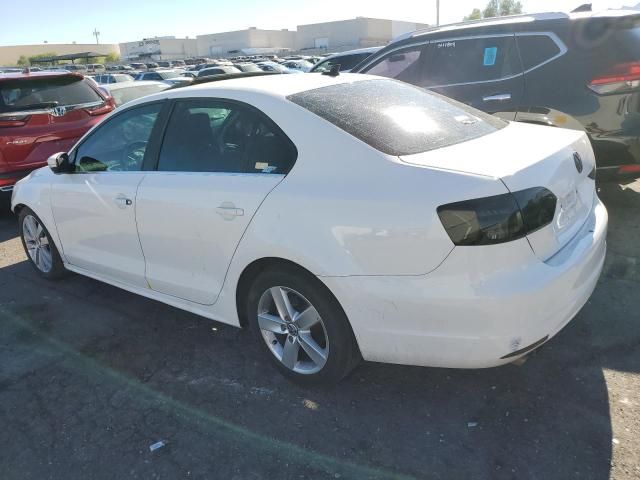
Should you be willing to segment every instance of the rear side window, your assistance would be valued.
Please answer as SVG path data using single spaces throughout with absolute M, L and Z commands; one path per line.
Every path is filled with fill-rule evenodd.
M 524 70 L 526 71 L 536 67 L 550 60 L 561 52 L 560 48 L 552 38 L 546 35 L 518 35 L 517 40 Z
M 416 154 L 448 146 L 492 133 L 508 124 L 504 121 L 444 97 L 398 81 L 382 79 L 339 84 L 307 91 L 292 95 L 288 99 L 332 123 L 346 132 L 384 153 L 395 156 Z
M 297 152 L 290 140 L 270 121 L 254 110 L 238 104 L 213 100 L 177 101 L 166 130 L 158 165 L 158 171 L 208 172 L 287 174 L 296 160 Z
M 0 82 L 0 113 L 58 106 L 69 106 L 99 102 L 103 100 L 98 94 L 84 79 L 72 76 L 63 76 L 59 77 L 20 79 Z

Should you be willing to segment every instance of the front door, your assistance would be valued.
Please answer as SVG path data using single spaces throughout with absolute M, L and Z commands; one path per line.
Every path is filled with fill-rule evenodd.
M 280 183 L 295 161 L 295 148 L 288 138 L 263 114 L 245 105 L 212 99 L 177 101 L 168 123 L 158 161 L 157 171 L 148 173 L 139 187 L 137 197 L 137 221 L 140 240 L 146 261 L 146 276 L 149 286 L 156 291 L 200 304 L 213 304 L 217 299 L 234 252 L 252 218 L 267 195 Z
M 143 163 L 152 131 L 162 107 L 160 102 L 131 109 L 113 117 L 95 130 L 71 153 L 75 163 L 75 173 L 66 174 L 52 186 L 52 208 L 64 255 L 69 264 L 122 283 L 133 286 L 146 287 L 144 272 L 145 266 L 136 226 L 136 195 L 138 187 L 144 178 Z

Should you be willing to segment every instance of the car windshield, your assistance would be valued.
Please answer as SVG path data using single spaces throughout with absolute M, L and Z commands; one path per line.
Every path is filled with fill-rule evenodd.
M 368 57 L 371 53 L 358 53 L 356 54 L 345 55 L 338 57 L 324 60 L 316 65 L 311 71 L 314 72 L 322 72 L 329 71 L 333 65 L 339 64 L 342 71 L 346 70 L 350 70 L 363 60 Z
M 116 107 L 141 97 L 162 91 L 170 86 L 163 84 L 154 85 L 147 85 L 133 86 L 125 88 L 120 88 L 110 91 L 110 95 L 113 97 Z
M 305 108 L 380 151 L 393 156 L 416 154 L 466 141 L 486 135 L 506 126 L 507 122 L 442 96 L 405 83 L 389 79 L 381 79 L 343 83 L 302 92 L 286 97 L 291 101 Z
M 258 72 L 262 71 L 257 65 L 253 64 L 239 64 L 241 65 L 236 65 L 236 69 L 237 68 L 243 72 Z
M 94 103 L 102 101 L 98 93 L 81 77 L 73 76 L 62 76 L 58 77 L 46 77 L 9 80 L 0 83 L 0 113 L 58 106 L 67 106 Z

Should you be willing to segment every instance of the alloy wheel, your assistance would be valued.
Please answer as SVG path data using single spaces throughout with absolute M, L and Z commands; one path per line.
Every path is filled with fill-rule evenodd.
M 323 368 L 327 361 L 329 353 L 329 342 L 326 328 L 316 308 L 301 294 L 293 289 L 281 286 L 275 286 L 267 290 L 261 295 L 258 305 L 258 324 L 263 338 L 272 354 L 287 368 L 299 374 L 313 374 L 318 372 Z
M 24 217 L 22 227 L 23 237 L 29 257 L 40 271 L 44 273 L 49 273 L 53 266 L 53 258 L 50 244 L 44 228 L 36 218 L 32 215 L 28 215 Z

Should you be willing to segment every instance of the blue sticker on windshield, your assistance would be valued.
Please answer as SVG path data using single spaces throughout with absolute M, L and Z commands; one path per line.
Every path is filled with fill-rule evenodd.
M 490 48 L 485 48 L 484 53 L 484 60 L 483 65 L 486 66 L 494 66 L 496 62 L 497 52 L 497 47 L 488 47 Z

